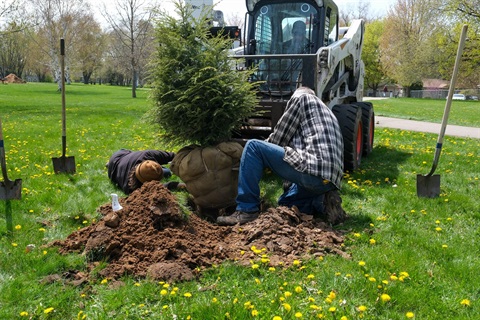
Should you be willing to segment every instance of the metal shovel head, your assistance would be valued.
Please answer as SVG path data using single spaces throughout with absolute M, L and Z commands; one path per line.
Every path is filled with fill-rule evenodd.
M 7 200 L 16 199 L 20 200 L 21 198 L 22 179 L 17 179 L 14 181 L 4 181 L 0 183 L 0 200 Z
M 53 163 L 54 171 L 56 174 L 61 173 L 75 173 L 76 171 L 75 161 L 74 156 L 64 156 L 56 158 L 52 158 Z
M 437 174 L 433 175 L 425 175 L 417 174 L 417 196 L 419 197 L 434 198 L 440 196 L 440 175 Z

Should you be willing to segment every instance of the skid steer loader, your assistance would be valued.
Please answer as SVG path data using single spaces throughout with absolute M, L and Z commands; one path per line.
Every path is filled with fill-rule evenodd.
M 247 16 L 244 45 L 232 51 L 233 58 L 241 58 L 235 66 L 240 70 L 251 67 L 257 68 L 251 81 L 259 81 L 260 104 L 257 108 L 258 115 L 247 119 L 236 137 L 242 139 L 258 138 L 263 139 L 267 138 L 283 113 L 287 102 L 298 86 L 307 86 L 313 89 L 318 97 L 333 111 L 339 121 L 344 141 L 344 170 L 354 170 L 359 167 L 362 156 L 366 156 L 372 151 L 374 135 L 374 111 L 371 102 L 362 102 L 363 92 L 364 67 L 361 56 L 364 32 L 364 20 L 354 20 L 348 28 L 339 28 L 338 6 L 331 0 L 246 0 Z

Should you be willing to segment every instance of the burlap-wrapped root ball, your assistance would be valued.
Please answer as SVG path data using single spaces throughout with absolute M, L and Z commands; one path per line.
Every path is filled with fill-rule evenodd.
M 209 147 L 200 147 L 196 145 L 187 146 L 178 151 L 172 162 L 170 168 L 175 175 L 179 176 L 186 185 L 187 190 L 194 198 L 195 204 L 202 208 L 209 209 L 220 209 L 235 205 L 235 199 L 237 195 L 238 175 L 238 171 L 243 148 L 238 142 L 223 142 L 215 146 Z

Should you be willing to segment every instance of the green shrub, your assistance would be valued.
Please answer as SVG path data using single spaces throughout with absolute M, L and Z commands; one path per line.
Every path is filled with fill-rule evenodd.
M 254 84 L 248 81 L 252 70 L 239 72 L 235 70 L 234 63 L 229 56 L 228 48 L 231 44 L 229 39 L 209 36 L 209 24 L 206 13 L 198 19 L 193 18 L 191 10 L 177 1 L 175 10 L 179 18 L 175 18 L 163 12 L 156 24 L 156 33 L 157 49 L 152 65 L 153 88 L 151 98 L 153 108 L 149 116 L 166 133 L 162 137 L 165 141 L 183 144 L 188 143 L 197 143 L 203 146 L 230 140 L 233 130 L 241 125 L 241 121 L 252 114 L 257 102 Z

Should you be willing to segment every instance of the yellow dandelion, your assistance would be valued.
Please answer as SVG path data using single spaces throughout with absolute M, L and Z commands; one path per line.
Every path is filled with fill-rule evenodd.
M 441 227 L 437 227 L 436 226 L 435 231 L 439 232 L 443 230 L 442 229 Z
M 108 280 L 109 279 L 105 278 L 101 280 L 101 284 L 104 284 L 108 283 Z
M 367 307 L 363 305 L 361 305 L 357 308 L 359 312 L 365 312 L 367 309 Z
M 332 313 L 336 312 L 336 307 L 333 306 L 329 308 L 328 311 Z
M 291 307 L 290 304 L 286 303 L 283 303 L 282 305 L 284 309 L 288 312 L 291 311 Z
M 168 288 L 171 286 L 167 283 L 164 283 L 163 286 L 163 288 Z
M 54 308 L 52 307 L 50 307 L 44 310 L 44 314 L 48 314 L 52 312 L 53 310 L 54 312 Z
M 298 287 L 295 287 L 295 292 L 297 293 L 301 293 L 303 291 L 301 287 L 300 286 L 296 286 Z
M 188 298 L 192 297 L 192 294 L 190 292 L 186 292 L 184 295 L 184 297 Z
M 16 243 L 12 243 L 10 244 L 14 247 L 17 247 L 19 245 Z
M 375 245 L 376 244 L 376 240 L 372 238 L 369 240 L 369 242 L 371 245 Z
M 331 291 L 328 296 L 328 298 L 331 298 L 329 299 L 334 300 L 336 297 L 336 293 L 333 291 Z
M 443 249 L 447 249 L 448 247 L 448 245 L 444 244 L 442 246 Z
M 142 285 L 141 284 L 137 282 L 138 283 L 136 283 L 133 285 L 138 287 Z
M 466 307 L 470 306 L 471 304 L 470 300 L 466 299 L 464 299 L 459 303 L 462 305 Z
M 259 265 L 257 264 L 253 264 L 252 267 L 252 269 L 258 269 L 259 267 Z
M 45 232 L 47 230 L 44 228 L 39 228 L 38 230 L 42 232 Z
M 257 284 L 261 284 L 261 281 L 257 278 L 255 278 L 256 285 Z
M 302 318 L 302 316 L 303 316 L 301 312 L 296 312 L 295 314 L 295 318 Z
M 369 276 L 368 281 L 372 282 L 376 282 L 376 278 L 372 277 L 370 277 Z
M 360 261 L 359 260 L 358 265 L 362 267 L 366 265 L 366 262 L 364 261 Z
M 307 279 L 313 279 L 316 277 L 312 274 L 309 274 L 307 277 Z
M 355 238 L 356 236 L 357 238 L 361 237 L 361 234 L 359 233 L 355 233 L 353 234 Z
M 20 316 L 23 317 L 27 317 L 29 315 L 28 312 L 24 311 L 22 311 L 21 313 L 20 311 Z
M 272 272 L 274 272 L 276 269 L 273 267 L 269 267 L 269 269 L 268 270 Z
M 23 227 L 20 225 L 16 225 L 15 228 L 17 230 L 19 230 Z
M 343 316 L 339 319 L 342 320 L 347 320 L 349 319 L 345 316 Z
M 298 266 L 301 265 L 301 261 L 297 260 L 294 260 L 293 263 L 294 266 Z
M 414 318 L 414 313 L 412 312 L 407 312 L 406 315 L 406 317 L 410 319 L 413 318 Z
M 168 291 L 164 289 L 163 288 L 160 292 L 161 295 L 164 296 L 168 294 Z
M 292 293 L 288 291 L 285 291 L 284 296 L 288 298 L 288 297 L 292 296 Z
M 254 317 L 258 316 L 258 311 L 254 309 L 254 310 L 251 311 L 251 315 Z
M 282 320 L 282 317 L 278 316 L 275 316 L 271 319 L 274 320 Z
M 380 299 L 384 302 L 388 302 L 392 299 L 391 298 L 388 294 L 382 294 L 380 297 Z
M 396 275 L 391 275 L 390 278 L 391 281 L 395 281 L 399 279 L 398 278 Z
M 218 300 L 215 296 L 213 299 L 212 297 L 212 302 L 215 303 L 219 302 L 218 301 Z

